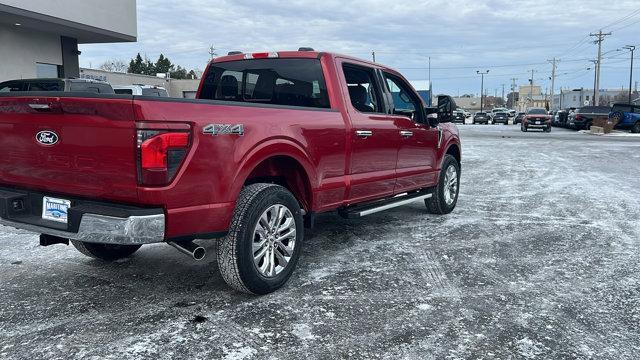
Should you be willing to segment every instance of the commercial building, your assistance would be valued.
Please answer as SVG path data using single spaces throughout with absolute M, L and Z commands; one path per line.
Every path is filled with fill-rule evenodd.
M 580 88 L 576 89 L 562 89 L 560 94 L 554 95 L 554 107 L 557 109 L 578 108 L 589 105 L 593 105 L 593 100 L 594 90 L 587 88 Z M 603 106 L 609 106 L 617 102 L 628 102 L 628 89 L 619 88 L 621 89 L 599 89 L 599 104 Z M 632 94 L 632 100 L 635 99 L 637 93 Z
M 168 79 L 155 76 L 105 71 L 96 69 L 81 68 L 79 76 L 81 78 L 91 79 L 105 81 L 113 85 L 152 85 L 162 87 L 166 89 L 170 97 L 183 98 L 195 98 L 200 80 L 194 79 Z
M 0 0 L 0 74 L 0 81 L 12 79 L 44 77 L 80 77 L 78 44 L 124 42 L 135 42 L 137 37 L 136 0 L 67 0 L 63 1 L 49 0 Z

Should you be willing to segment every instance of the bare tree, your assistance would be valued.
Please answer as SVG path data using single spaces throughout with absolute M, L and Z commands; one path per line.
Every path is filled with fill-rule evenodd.
M 129 66 L 126 62 L 120 59 L 111 59 L 106 61 L 98 67 L 100 68 L 98 69 L 111 72 L 117 72 L 126 73 Z

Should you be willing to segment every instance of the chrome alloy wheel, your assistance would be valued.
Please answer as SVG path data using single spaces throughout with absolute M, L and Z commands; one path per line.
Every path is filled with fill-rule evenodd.
M 296 223 L 293 215 L 289 209 L 285 205 L 277 204 L 268 208 L 260 217 L 255 227 L 253 239 L 253 253 L 254 263 L 259 272 L 266 277 L 274 277 L 283 271 L 287 266 L 294 253 L 294 249 L 296 244 Z
M 449 206 L 453 204 L 456 198 L 458 187 L 458 179 L 456 167 L 454 165 L 450 165 L 447 169 L 445 174 L 444 185 L 444 199 L 447 205 Z

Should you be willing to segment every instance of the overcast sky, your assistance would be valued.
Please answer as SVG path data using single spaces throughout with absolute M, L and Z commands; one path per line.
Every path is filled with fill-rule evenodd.
M 587 35 L 600 29 L 614 33 L 603 42 L 602 87 L 613 88 L 628 87 L 630 53 L 615 50 L 626 45 L 640 45 L 640 0 L 539 0 L 535 1 L 471 0 L 424 1 L 376 0 L 361 1 L 303 0 L 278 1 L 274 0 L 183 0 L 176 2 L 153 0 L 138 0 L 138 43 L 82 45 L 81 65 L 96 67 L 109 58 L 128 60 L 140 52 L 155 60 L 161 52 L 183 67 L 203 69 L 209 59 L 208 48 L 213 45 L 220 56 L 232 50 L 251 51 L 296 49 L 301 46 L 309 46 L 319 50 L 338 52 L 369 59 L 373 49 L 376 53 L 376 60 L 399 70 L 419 87 L 428 76 L 427 65 L 430 55 L 432 68 L 431 75 L 435 92 L 455 95 L 480 92 L 480 79 L 475 70 L 491 70 L 485 78 L 486 88 L 501 95 L 503 83 L 507 92 L 514 77 L 519 85 L 527 83 L 533 68 L 535 83 L 550 88 L 551 65 L 545 61 L 554 57 L 560 58 L 556 88 L 593 87 L 593 64 L 588 61 L 597 57 L 597 47 Z M 634 80 L 640 80 L 640 59 L 636 62 Z

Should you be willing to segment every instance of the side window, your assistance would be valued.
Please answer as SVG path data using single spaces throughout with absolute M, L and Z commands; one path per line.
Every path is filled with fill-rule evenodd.
M 347 84 L 351 102 L 354 108 L 359 111 L 365 113 L 383 113 L 380 98 L 377 88 L 376 89 L 375 76 L 373 70 L 345 64 L 343 66 L 343 70 Z
M 393 102 L 393 114 L 406 116 L 417 122 L 421 121 L 422 113 L 422 103 L 418 97 L 414 93 L 409 85 L 401 79 L 393 75 L 384 72 L 385 81 L 388 91 L 391 93 Z

